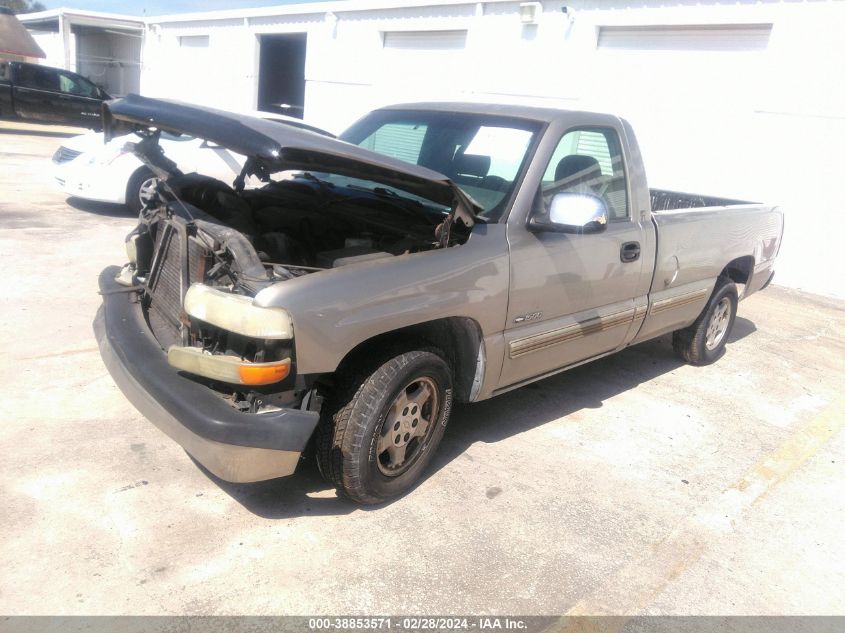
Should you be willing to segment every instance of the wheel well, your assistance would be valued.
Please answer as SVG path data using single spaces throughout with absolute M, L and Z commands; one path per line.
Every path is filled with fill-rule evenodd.
M 754 267 L 754 258 L 751 256 L 744 256 L 732 260 L 722 271 L 720 275 L 728 278 L 736 283 L 747 284 L 751 277 Z
M 443 356 L 450 368 L 454 379 L 455 397 L 458 401 L 468 401 L 474 381 L 479 348 L 482 343 L 481 327 L 472 319 L 464 317 L 448 317 L 410 326 L 387 332 L 362 342 L 348 353 L 341 362 L 337 371 L 342 372 L 348 367 L 359 367 L 363 364 L 374 365 L 385 361 L 387 356 L 392 357 L 405 351 L 416 349 L 433 349 Z

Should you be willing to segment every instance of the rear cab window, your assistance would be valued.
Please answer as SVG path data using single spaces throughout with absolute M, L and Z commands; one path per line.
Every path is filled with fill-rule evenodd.
M 385 110 L 372 113 L 341 135 L 341 139 L 382 154 L 436 171 L 445 175 L 458 185 L 482 209 L 480 217 L 489 222 L 499 221 L 524 167 L 532 143 L 537 136 L 540 126 L 539 122 L 500 116 L 446 112 Z
M 414 164 L 418 164 L 419 159 L 428 126 L 424 124 L 409 122 L 387 123 L 380 127 L 358 145 L 372 151 Z

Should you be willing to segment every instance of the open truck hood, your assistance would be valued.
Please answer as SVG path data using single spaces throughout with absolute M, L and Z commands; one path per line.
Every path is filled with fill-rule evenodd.
M 210 141 L 254 160 L 269 173 L 287 170 L 320 171 L 369 180 L 405 191 L 453 208 L 455 215 L 467 226 L 473 226 L 478 209 L 469 197 L 446 176 L 432 170 L 382 155 L 340 140 L 285 124 L 181 102 L 148 98 L 133 94 L 103 103 L 103 123 L 106 140 L 137 130 L 152 128 L 187 134 Z

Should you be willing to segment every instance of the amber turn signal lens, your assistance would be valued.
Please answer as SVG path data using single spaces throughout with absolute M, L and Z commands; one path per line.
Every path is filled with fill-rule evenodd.
M 275 383 L 285 379 L 288 375 L 290 371 L 290 362 L 276 365 L 264 365 L 260 364 L 252 365 L 241 365 L 239 368 L 239 375 L 242 383 L 248 385 L 265 385 Z

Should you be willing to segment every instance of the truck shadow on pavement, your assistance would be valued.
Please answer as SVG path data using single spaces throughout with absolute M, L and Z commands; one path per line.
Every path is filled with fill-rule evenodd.
M 456 405 L 452 413 L 450 424 L 434 458 L 425 475 L 418 485 L 462 455 L 476 442 L 495 443 L 584 409 L 600 409 L 604 401 L 678 368 L 686 364 L 674 354 L 669 334 L 499 396 L 479 403 Z M 343 515 L 358 510 L 368 511 L 377 510 L 391 503 L 372 506 L 360 506 L 337 496 L 332 487 L 321 478 L 313 458 L 309 457 L 299 465 L 296 473 L 290 477 L 251 484 L 234 484 L 222 481 L 197 464 L 217 485 L 249 511 L 263 518 L 280 519 L 302 516 Z M 737 316 L 728 345 L 756 332 L 756 328 L 751 321 Z

